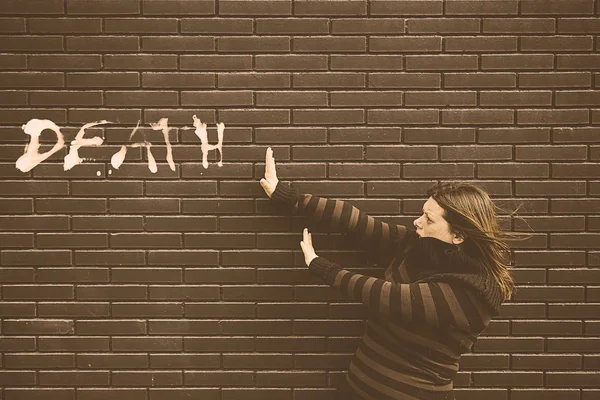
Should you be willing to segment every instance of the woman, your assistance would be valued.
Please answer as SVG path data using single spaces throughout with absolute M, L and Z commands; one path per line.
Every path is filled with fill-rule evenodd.
M 300 194 L 277 179 L 274 159 L 270 147 L 266 155 L 265 177 L 260 182 L 267 195 L 279 206 L 295 214 L 303 215 L 328 224 L 332 229 L 352 234 L 369 250 L 388 259 L 384 280 L 353 273 L 315 254 L 310 233 L 305 229 L 300 243 L 309 271 L 343 294 L 366 305 L 370 311 L 365 333 L 352 360 L 345 380 L 338 389 L 337 399 L 403 400 L 408 399 L 446 400 L 453 399 L 453 381 L 461 354 L 469 351 L 479 335 L 488 325 L 492 317 L 498 314 L 501 303 L 512 296 L 514 283 L 503 260 L 508 248 L 502 239 L 511 236 L 499 230 L 493 203 L 483 190 L 465 183 L 442 184 L 429 190 L 422 215 L 414 221 L 415 231 L 400 225 L 391 225 L 374 219 L 347 203 Z

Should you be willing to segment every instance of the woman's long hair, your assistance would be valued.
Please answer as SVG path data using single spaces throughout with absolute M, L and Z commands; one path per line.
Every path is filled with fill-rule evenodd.
M 531 235 L 504 231 L 500 228 L 495 211 L 503 211 L 492 202 L 488 194 L 482 189 L 475 185 L 465 182 L 448 182 L 439 184 L 427 190 L 427 195 L 433 198 L 445 211 L 445 218 L 453 232 L 463 238 L 460 251 L 465 251 L 467 255 L 482 261 L 483 266 L 490 272 L 499 286 L 505 300 L 510 299 L 516 289 L 514 281 L 509 271 L 511 267 L 510 256 L 510 248 L 505 241 L 525 239 Z

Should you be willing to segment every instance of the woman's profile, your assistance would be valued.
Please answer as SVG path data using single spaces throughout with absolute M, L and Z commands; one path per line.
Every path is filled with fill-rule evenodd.
M 422 215 L 414 221 L 414 229 L 386 223 L 370 217 L 348 203 L 299 193 L 289 185 L 278 181 L 272 151 L 269 147 L 266 154 L 265 177 L 259 182 L 267 194 L 276 205 L 292 214 L 305 216 L 325 224 L 332 230 L 352 234 L 367 250 L 385 256 L 385 280 L 354 273 L 316 254 L 310 233 L 305 228 L 301 245 L 310 272 L 344 295 L 367 306 L 369 314 L 365 333 L 349 366 L 346 378 L 337 389 L 337 399 L 402 400 L 410 399 L 445 400 L 454 399 L 453 380 L 458 370 L 460 356 L 471 349 L 478 336 L 498 313 L 501 303 L 510 298 L 515 288 L 505 258 L 509 248 L 504 241 L 512 235 L 499 229 L 494 205 L 485 191 L 472 184 L 456 182 L 439 184 L 428 191 Z

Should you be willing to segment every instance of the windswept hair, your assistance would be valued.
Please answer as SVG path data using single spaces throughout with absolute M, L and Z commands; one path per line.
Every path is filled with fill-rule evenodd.
M 504 211 L 493 203 L 488 194 L 481 188 L 473 184 L 465 182 L 447 182 L 439 183 L 427 191 L 427 195 L 433 198 L 445 211 L 444 217 L 449 224 L 452 232 L 464 239 L 460 249 L 470 256 L 481 261 L 484 267 L 491 273 L 501 290 L 504 300 L 511 299 L 513 294 L 516 289 L 514 281 L 509 271 L 511 267 L 510 256 L 510 248 L 506 241 L 517 240 L 524 240 L 532 235 L 505 231 L 500 228 L 496 212 Z M 509 214 L 515 215 L 516 211 Z

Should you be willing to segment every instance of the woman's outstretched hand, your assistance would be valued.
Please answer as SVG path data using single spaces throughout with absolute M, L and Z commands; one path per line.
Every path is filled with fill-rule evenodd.
M 260 184 L 270 199 L 272 194 L 275 190 L 278 183 L 278 179 L 276 173 L 275 162 L 272 149 L 269 147 L 266 152 L 265 169 L 265 174 L 264 178 L 260 180 Z
M 309 266 L 312 260 L 318 257 L 315 252 L 312 242 L 312 237 L 307 228 L 305 228 L 303 232 L 303 239 L 300 243 L 302 251 L 303 251 L 306 265 Z

